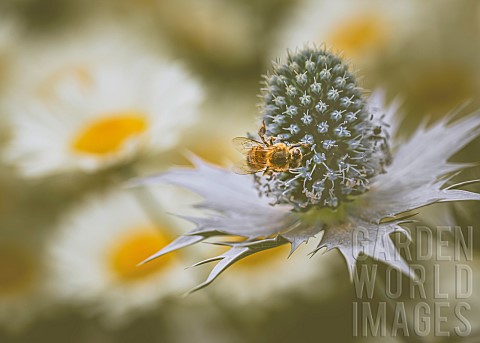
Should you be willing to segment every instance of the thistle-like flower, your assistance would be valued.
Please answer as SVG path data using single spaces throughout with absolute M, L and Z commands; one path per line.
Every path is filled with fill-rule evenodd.
M 379 118 L 375 118 L 369 112 L 353 74 L 348 70 L 348 66 L 340 58 L 325 50 L 306 49 L 289 55 L 286 64 L 276 64 L 271 75 L 266 76 L 266 87 L 263 91 L 264 104 L 263 117 L 267 127 L 267 134 L 284 143 L 300 142 L 310 147 L 303 166 L 295 170 L 276 174 L 271 178 L 256 178 L 258 186 L 262 193 L 275 198 L 277 203 L 291 204 L 296 209 L 303 209 L 327 207 L 337 208 L 341 201 L 353 195 L 363 193 L 368 189 L 369 179 L 382 172 L 389 161 L 389 149 L 385 124 Z
M 199 207 L 215 211 L 204 217 L 183 217 L 197 225 L 195 229 L 177 239 L 145 261 L 149 261 L 173 251 L 215 236 L 241 236 L 246 239 L 241 242 L 219 242 L 230 247 L 227 252 L 196 264 L 218 261 L 206 281 L 193 290 L 199 289 L 209 284 L 222 272 L 235 262 L 257 252 L 290 243 L 292 253 L 302 243 L 322 232 L 322 237 L 315 252 L 322 248 L 339 249 L 347 261 L 352 278 L 358 255 L 363 254 L 388 264 L 409 276 L 414 276 L 407 263 L 399 255 L 390 237 L 392 232 L 400 232 L 410 237 L 407 230 L 402 227 L 408 211 L 438 202 L 466 200 L 480 200 L 480 194 L 458 189 L 463 183 L 445 187 L 452 173 L 462 170 L 466 165 L 446 162 L 452 155 L 480 134 L 480 117 L 478 113 L 449 124 L 451 118 L 445 119 L 429 127 L 422 126 L 406 142 L 390 142 L 390 136 L 395 137 L 395 120 L 396 104 L 385 107 L 382 92 L 373 93 L 367 101 L 347 65 L 338 57 L 323 49 L 308 48 L 289 54 L 286 63 L 276 63 L 265 81 L 263 115 L 267 128 L 267 136 L 273 137 L 274 143 L 282 142 L 289 146 L 302 143 L 304 157 L 301 166 L 292 170 L 265 175 L 255 175 L 254 180 L 205 163 L 193 156 L 194 169 L 181 168 L 139 181 L 140 184 L 168 183 L 191 189 L 205 198 Z M 359 228 L 362 234 L 361 247 L 355 235 Z

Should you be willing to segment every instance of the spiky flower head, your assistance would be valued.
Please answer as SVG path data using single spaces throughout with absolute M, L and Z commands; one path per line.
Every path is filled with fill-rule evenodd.
M 385 124 L 369 112 L 361 90 L 349 66 L 337 56 L 324 49 L 306 48 L 289 54 L 285 63 L 278 62 L 274 64 L 273 69 L 265 78 L 265 87 L 263 91 L 263 119 L 267 127 L 267 136 L 275 137 L 275 142 L 282 142 L 288 145 L 303 143 L 309 147 L 304 149 L 304 157 L 302 167 L 265 178 L 257 176 L 256 181 L 260 192 L 276 199 L 276 203 L 293 205 L 296 210 L 304 210 L 313 207 L 328 207 L 335 208 L 344 200 L 353 195 L 357 195 L 366 191 L 369 185 L 369 179 L 383 172 L 390 159 L 388 137 Z
M 390 235 L 397 231 L 411 239 L 407 230 L 402 226 L 413 210 L 439 202 L 474 200 L 480 201 L 480 194 L 459 189 L 476 180 L 448 185 L 452 176 L 464 169 L 468 164 L 448 163 L 449 158 L 480 134 L 480 117 L 478 111 L 462 119 L 452 121 L 452 115 L 428 127 L 422 126 L 412 135 L 401 143 L 392 139 L 392 159 L 390 155 L 386 122 L 394 139 L 398 125 L 395 115 L 399 106 L 394 102 L 386 107 L 384 93 L 378 90 L 364 100 L 352 74 L 341 60 L 327 51 L 307 48 L 289 56 L 286 64 L 277 64 L 271 75 L 266 77 L 265 103 L 263 116 L 268 127 L 267 134 L 286 144 L 305 143 L 303 164 L 297 169 L 268 176 L 256 176 L 255 184 L 250 178 L 206 163 L 192 156 L 195 168 L 179 168 L 136 182 L 142 184 L 168 183 L 190 189 L 205 198 L 197 207 L 211 211 L 204 216 L 181 216 L 197 225 L 191 231 L 175 240 L 145 261 L 149 261 L 176 250 L 216 237 L 224 240 L 216 243 L 231 247 L 227 252 L 200 262 L 195 265 L 218 261 L 205 281 L 192 290 L 197 290 L 208 285 L 233 264 L 253 254 L 290 243 L 292 253 L 302 244 L 320 234 L 321 238 L 313 254 L 323 248 L 327 250 L 338 249 L 346 259 L 352 281 L 356 265 L 356 260 L 362 254 L 383 262 L 411 277 L 415 275 L 405 260 L 398 252 Z M 232 236 L 246 238 L 241 242 L 224 239 Z M 364 238 L 363 243 L 359 243 L 356 236 L 360 230 Z M 356 117 L 351 122 L 347 120 L 352 114 Z

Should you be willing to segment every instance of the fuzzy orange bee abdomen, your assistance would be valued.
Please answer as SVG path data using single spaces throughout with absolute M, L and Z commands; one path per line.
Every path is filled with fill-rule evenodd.
M 247 163 L 249 167 L 255 170 L 260 170 L 266 167 L 267 166 L 268 158 L 268 152 L 265 150 L 259 147 L 254 147 L 248 152 L 247 159 Z

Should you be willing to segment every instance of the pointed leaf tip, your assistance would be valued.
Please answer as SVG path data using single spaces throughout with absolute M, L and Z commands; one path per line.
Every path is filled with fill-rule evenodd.
M 181 236 L 176 239 L 172 242 L 154 254 L 138 264 L 136 265 L 138 266 L 142 265 L 166 254 L 199 242 L 207 238 L 205 236 Z

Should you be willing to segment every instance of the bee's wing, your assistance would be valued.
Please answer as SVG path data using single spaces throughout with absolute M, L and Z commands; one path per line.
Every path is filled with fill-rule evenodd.
M 232 170 L 234 173 L 242 175 L 253 174 L 260 171 L 262 171 L 266 168 L 260 168 L 260 167 L 257 169 L 252 167 L 247 164 L 246 160 L 242 160 L 233 165 Z
M 250 151 L 254 148 L 260 148 L 263 150 L 269 150 L 262 143 L 252 139 L 244 137 L 235 137 L 232 141 L 237 150 L 247 156 Z M 255 166 L 249 165 L 246 158 L 241 161 L 235 164 L 232 169 L 235 173 L 244 175 L 247 174 L 253 174 L 260 171 L 264 170 L 265 166 L 258 164 Z
M 232 140 L 232 142 L 236 149 L 245 155 L 247 155 L 250 150 L 254 147 L 260 147 L 264 148 L 264 145 L 261 143 L 252 139 L 244 137 L 237 137 Z

